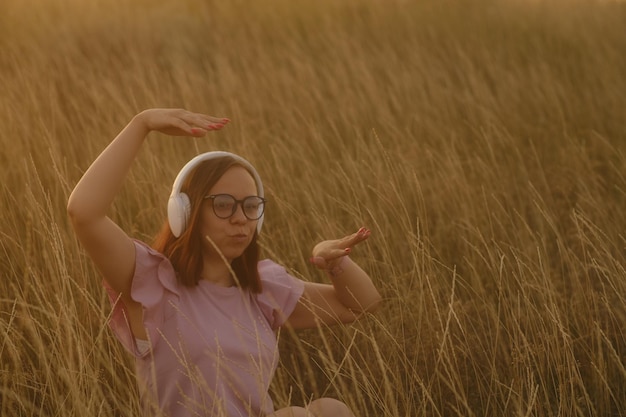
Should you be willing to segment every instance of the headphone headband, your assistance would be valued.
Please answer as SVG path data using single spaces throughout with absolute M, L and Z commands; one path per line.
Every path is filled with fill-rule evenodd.
M 256 183 L 258 195 L 264 198 L 264 191 L 261 179 L 258 173 L 252 164 L 240 156 L 229 152 L 221 151 L 213 151 L 198 155 L 189 161 L 181 170 L 176 177 L 174 181 L 168 203 L 168 220 L 171 230 L 175 237 L 179 237 L 187 227 L 190 213 L 190 204 L 188 196 L 180 191 L 187 176 L 202 162 L 223 157 L 229 157 L 235 160 L 239 164 L 246 168 L 252 175 Z M 257 233 L 260 233 L 263 221 L 263 216 L 258 220 L 257 227 Z

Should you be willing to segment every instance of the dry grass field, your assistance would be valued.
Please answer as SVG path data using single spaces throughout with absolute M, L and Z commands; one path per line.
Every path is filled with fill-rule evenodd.
M 296 2 L 285 0 L 3 0 L 0 4 L 0 202 L 0 416 L 137 416 L 138 409 L 132 362 L 105 324 L 110 309 L 99 277 L 70 230 L 65 209 L 68 194 L 89 164 L 136 112 L 149 107 L 182 107 L 232 119 L 227 129 L 203 139 L 150 136 L 110 215 L 133 236 L 148 241 L 162 224 L 171 184 L 180 167 L 196 153 L 218 149 L 236 152 L 253 161 L 264 179 L 269 199 L 262 242 L 265 253 L 310 281 L 325 279 L 306 262 L 315 242 L 368 226 L 373 236 L 352 255 L 369 272 L 386 299 L 382 310 L 355 325 L 281 335 L 282 362 L 272 388 L 277 405 L 298 404 L 322 395 L 337 396 L 352 406 L 358 417 L 481 416 L 619 416 L 626 406 L 626 3 L 607 1 L 441 0 L 324 0 Z

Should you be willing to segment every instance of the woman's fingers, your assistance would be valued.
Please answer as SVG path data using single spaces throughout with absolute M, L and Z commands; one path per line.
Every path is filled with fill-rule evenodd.
M 324 257 L 320 256 L 314 256 L 310 258 L 310 262 L 317 267 L 322 269 L 326 268 L 326 260 Z
M 195 128 L 190 128 L 189 133 L 190 131 L 191 136 L 198 137 L 202 137 L 206 135 L 207 131 L 207 130 L 201 128 L 193 127 Z
M 217 117 L 199 113 L 195 113 L 182 109 L 159 109 L 162 113 L 161 121 L 155 121 L 156 125 L 161 124 L 161 126 L 155 126 L 155 130 L 159 130 L 166 134 L 179 135 L 204 136 L 209 131 L 214 130 L 218 130 L 224 127 L 230 120 L 223 117 Z
M 314 258 L 322 258 L 328 261 L 344 256 L 351 254 L 351 248 L 347 247 L 348 248 L 326 248 L 313 254 Z
M 215 130 L 219 130 L 231 121 L 228 118 L 216 117 L 198 113 L 185 112 L 179 114 L 179 119 L 189 127 L 185 130 L 191 133 L 195 136 L 203 136 L 208 131 Z
M 223 117 L 206 116 L 208 122 L 216 124 L 220 124 L 224 125 L 231 121 L 230 120 L 230 119 Z
M 371 231 L 363 226 L 356 232 L 352 234 L 336 240 L 331 240 L 320 242 L 313 250 L 313 257 L 310 259 L 311 263 L 318 267 L 323 269 L 328 267 L 328 265 L 333 263 L 342 257 L 350 254 L 352 250 L 352 247 L 360 243 L 369 238 Z
M 357 232 L 342 239 L 342 243 L 347 247 L 351 247 L 369 238 L 371 231 L 365 227 L 361 227 Z
M 224 127 L 228 123 L 231 121 L 227 118 L 222 118 L 205 115 L 200 114 L 196 114 L 192 124 L 200 128 L 207 130 L 218 130 Z
M 176 116 L 172 117 L 168 120 L 164 120 L 166 124 L 163 128 L 159 129 L 160 130 L 167 134 L 168 133 L 175 135 L 178 130 L 179 134 L 188 134 L 194 136 L 200 136 L 207 132 L 206 131 L 193 124 L 182 115 L 177 117 Z

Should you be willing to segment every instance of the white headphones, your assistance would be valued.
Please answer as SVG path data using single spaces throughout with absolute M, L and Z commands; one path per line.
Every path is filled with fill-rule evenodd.
M 175 237 L 179 237 L 185 230 L 189 221 L 191 206 L 189 198 L 186 194 L 181 192 L 181 188 L 187 175 L 200 163 L 209 160 L 224 157 L 231 157 L 251 172 L 257 185 L 258 193 L 259 197 L 264 197 L 264 192 L 262 182 L 259 175 L 254 167 L 245 159 L 235 154 L 223 151 L 214 151 L 201 154 L 190 160 L 181 170 L 178 174 L 174 182 L 168 204 L 168 220 L 171 231 Z M 257 233 L 260 233 L 263 220 L 263 216 L 258 220 L 257 227 Z

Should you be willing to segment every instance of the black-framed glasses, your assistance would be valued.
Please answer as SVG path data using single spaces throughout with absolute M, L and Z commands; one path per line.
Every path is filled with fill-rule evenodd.
M 207 195 L 203 198 L 212 200 L 212 205 L 214 213 L 219 219 L 227 219 L 234 215 L 237 209 L 240 204 L 245 217 L 250 220 L 257 220 L 264 214 L 265 200 L 264 198 L 257 196 L 248 196 L 240 200 L 235 199 L 235 197 L 229 194 Z

